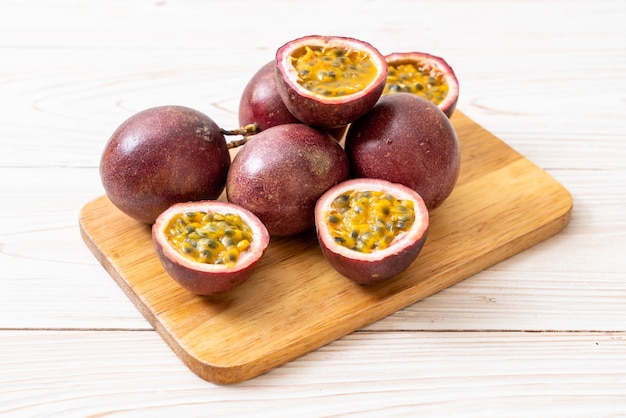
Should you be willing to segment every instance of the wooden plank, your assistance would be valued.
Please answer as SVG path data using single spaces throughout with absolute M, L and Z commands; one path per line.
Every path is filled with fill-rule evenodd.
M 324 260 L 313 233 L 301 237 L 273 239 L 254 276 L 233 292 L 216 298 L 198 297 L 181 288 L 164 271 L 157 260 L 150 237 L 150 228 L 131 219 L 117 210 L 104 195 L 84 205 L 79 218 L 83 238 L 93 253 L 137 307 L 188 367 L 204 379 L 217 383 L 240 382 L 270 370 L 456 283 L 557 233 L 568 223 L 573 202 L 570 193 L 548 174 L 461 113 L 457 111 L 452 119 L 461 142 L 462 170 L 457 186 L 445 204 L 432 212 L 429 238 L 419 258 L 407 271 L 388 282 L 370 287 L 359 286 L 339 275 Z
M 5 330 L 0 335 L 0 417 L 211 416 L 331 417 L 342 416 L 393 417 L 403 416 L 448 417 L 624 417 L 626 412 L 626 334 L 593 332 L 391 332 L 381 333 L 355 332 L 269 373 L 234 386 L 214 386 L 189 373 L 154 332 L 113 331 Z

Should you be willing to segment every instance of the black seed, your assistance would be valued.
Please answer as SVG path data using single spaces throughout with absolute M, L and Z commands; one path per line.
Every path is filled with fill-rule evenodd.
M 334 215 L 330 215 L 328 219 L 329 222 L 333 224 L 337 223 L 341 220 L 340 219 L 338 216 Z
M 398 216 L 398 221 L 403 222 L 407 222 L 411 220 L 411 216 L 409 215 L 402 215 Z

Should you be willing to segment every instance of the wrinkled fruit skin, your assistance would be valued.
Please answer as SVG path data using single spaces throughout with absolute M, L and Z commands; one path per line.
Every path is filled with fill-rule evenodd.
M 285 105 L 296 118 L 306 124 L 320 128 L 335 128 L 347 125 L 372 108 L 381 95 L 384 88 L 387 70 L 386 61 L 379 51 L 367 42 L 345 37 L 319 36 L 313 35 L 296 39 L 285 44 L 278 49 L 276 55 L 276 77 L 278 91 Z M 297 83 L 298 75 L 291 62 L 291 53 L 305 45 L 354 47 L 352 48 L 368 51 L 379 67 L 377 78 L 367 87 L 358 93 L 342 97 L 327 98 L 307 91 Z
M 100 164 L 100 175 L 106 193 L 112 203 L 129 216 L 147 224 L 152 224 L 159 214 L 175 203 L 193 200 L 216 199 L 224 189 L 226 177 L 230 164 L 230 156 L 225 139 L 215 122 L 201 112 L 182 106 L 160 106 L 138 112 L 122 123 L 111 136 L 104 150 Z
M 228 174 L 226 185 L 227 200 L 248 209 L 260 218 L 267 228 L 271 236 L 285 236 L 294 235 L 314 228 L 314 209 L 317 199 L 332 186 L 348 178 L 349 172 L 349 164 L 345 152 L 336 141 L 320 131 L 304 124 L 286 124 L 269 128 L 251 137 L 235 156 Z
M 269 234 L 263 224 L 250 212 L 229 203 L 210 200 L 212 201 L 185 202 L 173 205 L 161 214 L 152 226 L 152 240 L 158 257 L 165 271 L 181 286 L 194 294 L 206 296 L 217 295 L 229 292 L 244 283 L 254 271 L 258 262 L 264 254 L 269 244 Z M 240 260 L 236 266 L 230 268 L 223 265 L 210 265 L 192 261 L 187 259 L 175 250 L 166 240 L 163 230 L 174 214 L 202 210 L 209 212 L 228 213 L 238 213 L 253 229 L 253 240 L 250 247 L 248 256 Z
M 451 193 L 456 184 L 460 171 L 460 148 L 455 129 L 445 114 L 435 105 L 426 99 L 409 93 L 394 93 L 381 98 L 378 104 L 360 119 L 351 125 L 346 136 L 345 148 L 351 163 L 351 173 L 353 177 L 363 177 L 376 178 L 406 185 L 420 194 L 429 210 L 439 207 Z
M 453 69 L 444 58 L 423 52 L 396 52 L 385 56 L 388 65 L 396 65 L 404 63 L 412 63 L 418 65 L 421 63 L 427 63 L 435 68 L 444 75 L 448 85 L 449 90 L 446 99 L 438 105 L 443 112 L 450 118 L 454 112 L 458 101 L 459 93 L 459 84 L 458 79 Z
M 328 190 L 318 201 L 315 211 L 316 231 L 321 250 L 328 263 L 338 272 L 349 279 L 361 285 L 372 285 L 386 281 L 396 276 L 404 271 L 416 260 L 426 241 L 429 228 L 429 214 L 422 198 L 414 190 L 402 185 L 376 179 L 350 179 Z M 325 212 L 332 201 L 343 192 L 354 189 L 359 190 L 375 190 L 386 191 L 397 197 L 413 200 L 416 213 L 416 221 L 414 227 L 385 250 L 366 254 L 361 253 L 347 249 L 336 243 L 326 227 L 325 218 Z
M 264 130 L 272 126 L 291 123 L 299 123 L 300 121 L 289 112 L 278 92 L 276 82 L 275 61 L 273 60 L 260 68 L 250 80 L 243 90 L 240 100 L 238 115 L 240 126 L 255 124 L 259 130 Z

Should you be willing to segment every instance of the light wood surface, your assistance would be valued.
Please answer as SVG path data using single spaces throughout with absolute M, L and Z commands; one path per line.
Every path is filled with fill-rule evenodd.
M 202 416 L 223 415 L 324 416 L 626 416 L 626 52 L 626 3 L 620 0 L 578 1 L 439 1 L 257 2 L 247 1 L 4 1 L 0 7 L 0 416 Z M 575 201 L 568 226 L 561 233 L 454 285 L 253 379 L 225 387 L 206 381 L 189 370 L 106 271 L 81 239 L 78 216 L 85 203 L 103 193 L 98 174 L 99 157 L 107 139 L 120 122 L 136 111 L 156 104 L 184 104 L 204 111 L 225 127 L 235 127 L 239 94 L 250 76 L 286 40 L 311 33 L 342 34 L 368 40 L 383 52 L 419 50 L 443 56 L 453 66 L 462 84 L 458 109 L 564 185 Z

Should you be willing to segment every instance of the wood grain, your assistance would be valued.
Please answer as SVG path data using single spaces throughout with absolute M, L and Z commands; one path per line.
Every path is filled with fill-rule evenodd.
M 23 331 L 5 331 L 5 338 L 0 338 L 0 360 L 3 364 L 3 375 L 12 377 L 4 387 L 9 394 L 0 406 L 3 416 L 15 417 L 192 416 L 342 417 L 347 416 L 382 417 L 413 416 L 440 417 L 622 417 L 626 411 L 626 387 L 618 371 L 626 369 L 626 340 L 618 333 L 442 332 L 356 332 L 257 378 L 232 386 L 216 386 L 199 379 L 182 365 L 154 332 L 118 331 Z
M 340 276 L 325 262 L 313 234 L 292 238 L 274 239 L 253 277 L 235 291 L 219 297 L 207 298 L 194 295 L 178 286 L 161 268 L 153 249 L 148 226 L 138 223 L 120 212 L 103 195 L 83 206 L 79 220 L 83 238 L 94 254 L 128 296 L 187 366 L 204 379 L 220 384 L 240 382 L 268 371 L 454 284 L 556 234 L 568 223 L 573 200 L 568 191 L 548 174 L 458 111 L 453 118 L 462 148 L 462 169 L 458 184 L 449 199 L 431 214 L 431 227 L 428 240 L 418 260 L 406 271 L 389 282 L 370 287 L 359 286 Z

